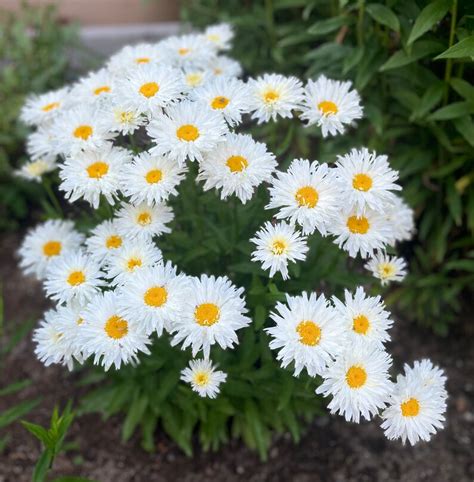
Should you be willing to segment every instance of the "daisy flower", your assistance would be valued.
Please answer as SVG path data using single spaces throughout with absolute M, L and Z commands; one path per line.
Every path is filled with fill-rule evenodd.
M 96 262 L 101 263 L 110 255 L 112 254 L 123 245 L 124 239 L 118 232 L 115 220 L 105 220 L 90 231 L 88 238 L 86 240 L 87 252 Z
M 59 175 L 62 181 L 58 188 L 65 192 L 65 197 L 72 203 L 79 199 L 83 199 L 91 204 L 95 210 L 99 207 L 101 196 L 104 196 L 108 203 L 113 205 L 118 192 L 120 175 L 123 168 L 131 159 L 131 152 L 121 147 L 115 147 L 111 144 L 107 143 L 98 148 L 87 148 L 66 157 L 63 165 L 61 165 Z
M 110 101 L 111 96 L 114 92 L 115 88 L 115 80 L 111 73 L 106 69 L 102 69 L 98 71 L 90 73 L 88 76 L 84 77 L 76 84 L 73 87 L 70 94 L 78 104 L 84 103 L 88 104 L 99 103 L 103 104 L 106 100 Z
M 231 25 L 227 23 L 220 23 L 222 24 L 211 25 L 206 28 L 204 32 L 204 35 L 207 41 L 211 42 L 218 50 L 229 50 L 231 47 L 231 42 L 234 36 L 234 33 Z
M 57 136 L 52 131 L 50 127 L 46 128 L 42 127 L 36 131 L 29 134 L 26 140 L 26 150 L 32 161 L 38 160 L 54 158 L 60 153 Z
M 343 348 L 346 334 L 344 327 L 330 303 L 323 295 L 318 296 L 314 293 L 303 292 L 301 296 L 286 296 L 286 304 L 277 303 L 275 312 L 269 314 L 276 325 L 265 330 L 272 338 L 269 345 L 271 349 L 279 349 L 277 358 L 285 369 L 291 362 L 295 363 L 294 375 L 298 376 L 305 367 L 310 376 L 322 375 L 327 366 Z
M 155 244 L 150 241 L 144 240 L 135 240 L 131 241 L 125 241 L 124 244 L 105 259 L 107 277 L 112 279 L 112 285 L 122 285 L 128 280 L 133 280 L 139 271 L 152 267 L 162 260 L 162 255 L 161 251 Z
M 82 364 L 84 359 L 82 352 L 82 346 L 78 343 L 80 328 L 84 321 L 82 313 L 85 309 L 85 305 L 73 301 L 73 302 L 57 307 L 56 312 L 56 328 L 62 333 L 63 341 L 68 348 L 69 351 L 78 362 Z
M 147 346 L 152 342 L 138 325 L 119 315 L 118 308 L 119 296 L 114 292 L 105 292 L 94 297 L 88 305 L 87 309 L 83 313 L 84 321 L 81 327 L 78 342 L 83 346 L 83 351 L 86 356 L 94 355 L 94 364 L 102 364 L 106 372 L 113 364 L 117 370 L 124 364 L 138 361 L 138 355 L 141 351 L 146 354 L 150 353 Z
M 256 245 L 256 249 L 252 252 L 252 261 L 261 262 L 263 270 L 270 269 L 269 277 L 273 277 L 278 270 L 281 274 L 284 280 L 289 279 L 288 270 L 288 261 L 295 262 L 305 260 L 308 249 L 306 236 L 302 235 L 291 226 L 285 222 L 281 222 L 275 225 L 270 222 L 266 222 L 263 226 L 250 241 Z
M 20 119 L 26 124 L 32 126 L 38 126 L 50 123 L 64 108 L 67 104 L 67 100 L 69 93 L 69 88 L 65 87 L 54 91 L 52 91 L 39 95 L 34 94 L 28 97 L 20 112 Z
M 423 376 L 417 376 L 416 372 L 404 375 L 399 375 L 392 394 L 389 400 L 389 406 L 382 413 L 383 422 L 381 426 L 387 438 L 391 440 L 400 439 L 404 445 L 407 439 L 411 445 L 415 445 L 419 440 L 429 441 L 432 435 L 444 426 L 446 406 L 446 393 L 442 392 L 444 381 L 435 382 L 431 386 L 426 384 Z
M 146 131 L 156 145 L 150 149 L 151 154 L 164 155 L 168 154 L 171 159 L 176 161 L 181 165 L 185 163 L 186 159 L 202 161 L 203 155 L 215 149 L 228 131 L 224 118 L 218 113 L 210 110 L 204 109 L 201 103 L 185 101 L 167 109 L 165 114 L 158 115 L 150 122 Z
M 71 221 L 57 220 L 48 220 L 29 231 L 25 237 L 18 252 L 20 259 L 20 266 L 26 274 L 33 274 L 39 279 L 43 279 L 48 266 L 53 259 L 68 252 L 75 251 L 79 248 L 83 240 L 83 235 L 74 230 L 74 225 Z
M 309 80 L 304 90 L 304 99 L 300 118 L 307 121 L 308 125 L 317 124 L 321 129 L 323 137 L 330 135 L 336 135 L 345 131 L 345 125 L 350 124 L 355 120 L 362 118 L 363 110 L 360 104 L 360 97 L 356 90 L 351 90 L 351 82 L 341 82 L 328 79 L 322 74 L 316 81 Z
M 417 381 L 421 386 L 432 389 L 434 394 L 442 398 L 447 398 L 447 392 L 445 386 L 447 378 L 443 370 L 436 366 L 428 359 L 424 359 L 414 362 L 413 368 L 407 364 L 404 365 L 405 376 L 409 379 Z
M 407 262 L 402 258 L 390 256 L 383 252 L 378 252 L 366 263 L 365 268 L 372 273 L 373 276 L 381 280 L 381 285 L 384 286 L 392 282 L 399 282 L 403 280 L 407 273 Z
M 224 372 L 216 369 L 211 360 L 202 359 L 198 360 L 191 360 L 189 363 L 189 367 L 187 367 L 181 371 L 181 380 L 191 385 L 193 391 L 197 392 L 200 397 L 216 398 L 220 391 L 220 384 L 225 382 L 227 378 L 227 374 Z
M 180 66 L 187 66 L 191 65 L 198 66 L 202 66 L 208 64 L 216 55 L 216 49 L 210 48 L 211 44 L 203 35 L 195 34 L 190 34 L 188 35 L 176 36 L 170 37 L 163 41 L 163 49 L 173 65 Z
M 208 70 L 200 68 L 185 68 L 184 71 L 184 80 L 189 90 L 195 89 L 207 83 L 211 77 L 211 72 Z
M 142 43 L 132 46 L 126 46 L 110 58 L 106 67 L 113 73 L 119 76 L 131 70 L 137 70 L 142 67 L 148 65 L 154 65 L 162 61 L 166 61 L 166 58 L 159 44 Z
M 230 195 L 235 194 L 245 204 L 252 197 L 255 190 L 262 182 L 270 180 L 277 165 L 275 156 L 267 150 L 267 146 L 252 139 L 251 135 L 235 134 L 227 134 L 224 141 L 217 146 L 214 150 L 205 155 L 199 166 L 199 173 L 197 180 L 204 180 L 204 191 L 214 188 L 221 189 L 221 199 L 225 199 Z
M 374 343 L 378 348 L 383 349 L 383 344 L 391 339 L 388 330 L 392 327 L 393 322 L 390 318 L 390 313 L 385 310 L 385 306 L 380 296 L 372 297 L 367 296 L 363 288 L 359 286 L 353 296 L 347 289 L 345 292 L 344 303 L 335 297 L 332 297 L 338 317 L 342 322 L 347 333 L 349 342 L 355 342 L 359 340 L 364 343 Z
M 276 218 L 289 220 L 291 224 L 300 224 L 303 234 L 311 234 L 317 229 L 323 236 L 327 235 L 327 230 L 337 215 L 340 204 L 340 193 L 334 185 L 334 181 L 331 172 L 327 164 L 321 164 L 302 159 L 295 159 L 291 164 L 286 173 L 278 172 L 269 189 L 270 201 L 265 209 L 279 209 Z
M 47 296 L 60 303 L 66 303 L 75 300 L 82 305 L 91 298 L 105 284 L 102 279 L 103 274 L 100 270 L 100 266 L 89 256 L 79 251 L 80 252 L 70 252 L 63 255 L 51 262 L 46 273 L 46 278 L 44 284 Z
M 292 118 L 292 110 L 299 109 L 303 98 L 303 89 L 301 81 L 294 77 L 287 77 L 277 74 L 265 74 L 257 79 L 250 79 L 248 83 L 249 89 L 249 107 L 252 112 L 252 119 L 257 119 L 258 124 L 272 120 L 276 120 L 278 116 L 285 118 Z
M 109 131 L 119 133 L 123 135 L 133 134 L 138 129 L 146 123 L 146 117 L 144 116 L 139 108 L 130 107 L 130 105 L 125 105 L 124 101 L 121 99 L 114 98 L 112 102 L 103 107 L 104 123 Z
M 239 79 L 231 78 L 216 77 L 205 84 L 191 91 L 190 96 L 191 100 L 202 102 L 208 106 L 211 110 L 222 114 L 230 126 L 234 126 L 240 124 L 242 119 L 242 114 L 249 112 L 248 101 L 248 97 L 249 93 L 247 85 Z
M 155 331 L 160 337 L 164 329 L 170 331 L 171 323 L 181 315 L 181 308 L 189 294 L 188 277 L 182 274 L 177 274 L 176 269 L 169 261 L 166 264 L 160 263 L 155 266 L 138 271 L 134 276 L 126 279 L 120 290 L 120 312 L 124 317 L 133 321 L 140 325 L 148 335 Z
M 242 75 L 243 71 L 241 64 L 237 61 L 227 56 L 223 55 L 219 55 L 211 61 L 208 65 L 214 76 L 233 77 L 239 77 Z
M 393 246 L 398 242 L 407 241 L 412 239 L 415 232 L 416 231 L 414 219 L 414 211 L 404 202 L 402 198 L 398 196 L 394 196 L 391 203 L 387 209 L 386 218 L 391 228 L 392 233 L 388 245 Z
M 348 345 L 343 353 L 337 357 L 336 361 L 328 367 L 327 371 L 323 375 L 323 383 L 316 389 L 316 393 L 326 396 L 332 395 L 332 399 L 328 406 L 332 414 L 337 413 L 344 416 L 345 420 L 360 423 L 361 416 L 369 421 L 380 409 L 385 407 L 393 385 L 389 378 L 388 370 L 390 369 L 392 362 L 390 355 L 373 345 L 360 343 Z
M 136 205 L 123 203 L 121 208 L 116 214 L 116 222 L 117 228 L 120 234 L 129 239 L 140 239 L 149 240 L 155 236 L 159 236 L 164 233 L 170 233 L 171 229 L 165 225 L 174 219 L 174 215 L 171 208 L 163 203 L 158 203 L 150 205 L 146 203 L 141 203 Z
M 21 166 L 18 170 L 14 171 L 15 175 L 24 179 L 31 181 L 41 182 L 44 174 L 51 172 L 56 169 L 57 169 L 58 165 L 56 163 L 56 156 L 50 157 L 40 158 L 36 160 L 30 160 Z
M 379 213 L 370 209 L 366 209 L 363 213 L 358 213 L 354 210 L 347 213 L 343 211 L 338 214 L 333 220 L 333 224 L 329 227 L 329 232 L 336 236 L 335 243 L 341 248 L 348 252 L 350 257 L 355 257 L 359 254 L 364 258 L 372 256 L 375 250 L 383 250 L 385 245 L 389 241 L 391 234 L 391 229 L 385 217 Z
M 367 148 L 360 149 L 362 150 L 353 149 L 347 154 L 343 156 L 339 156 L 334 171 L 334 175 L 340 195 L 347 200 L 348 205 L 353 206 L 358 213 L 362 213 L 366 207 L 382 213 L 386 213 L 386 209 L 393 201 L 393 190 L 401 190 L 401 186 L 395 183 L 398 178 L 398 172 L 391 169 L 385 155 L 377 155 L 376 152 L 369 152 Z
M 121 178 L 121 189 L 124 195 L 130 198 L 131 203 L 136 204 L 145 203 L 149 204 L 158 203 L 178 194 L 176 188 L 185 177 L 187 170 L 186 166 L 181 166 L 167 156 L 159 155 L 154 155 L 148 152 L 143 152 L 133 158 L 133 162 L 123 170 Z
M 117 87 L 117 97 L 124 105 L 130 109 L 135 109 L 150 116 L 154 114 L 160 113 L 163 108 L 180 100 L 187 89 L 182 73 L 178 70 L 166 66 L 146 65 L 139 69 L 132 70 L 128 72 L 126 77 L 119 81 Z
M 193 357 L 202 349 L 205 359 L 209 358 L 211 346 L 217 343 L 222 349 L 231 348 L 239 342 L 236 331 L 249 325 L 251 321 L 245 314 L 247 310 L 243 296 L 244 288 L 236 288 L 227 277 L 218 277 L 203 275 L 199 278 L 195 277 L 190 278 L 190 287 L 188 296 L 182 307 L 180 316 L 176 319 L 172 326 L 174 336 L 171 343 L 173 347 L 182 342 L 182 350 L 191 345 Z

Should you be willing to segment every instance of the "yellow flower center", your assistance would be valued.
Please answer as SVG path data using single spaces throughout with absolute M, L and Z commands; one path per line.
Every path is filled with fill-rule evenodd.
M 208 373 L 204 372 L 199 372 L 194 375 L 194 383 L 199 386 L 205 386 L 209 383 L 210 377 Z
M 226 97 L 222 96 L 218 96 L 213 99 L 211 103 L 211 107 L 214 109 L 224 109 L 229 103 L 230 101 L 231 100 Z
M 50 257 L 59 255 L 61 252 L 62 246 L 61 242 L 57 241 L 47 241 L 43 246 L 43 252 L 45 256 Z
M 368 231 L 370 226 L 369 222 L 367 218 L 363 216 L 359 217 L 355 216 L 352 216 L 348 218 L 347 222 L 347 226 L 352 233 L 357 234 L 366 234 Z
M 144 299 L 145 303 L 149 306 L 155 307 L 159 307 L 166 303 L 168 296 L 167 290 L 161 286 L 157 286 L 149 289 L 145 292 Z
M 218 306 L 213 303 L 204 303 L 197 306 L 195 310 L 194 315 L 196 322 L 201 326 L 205 326 L 207 327 L 212 325 L 219 321 L 220 315 L 220 310 Z
M 76 322 L 78 326 L 79 325 L 83 325 L 82 324 L 84 321 L 85 320 L 81 317 L 79 317 Z
M 302 321 L 297 325 L 296 330 L 299 336 L 299 340 L 302 344 L 310 346 L 314 346 L 318 344 L 321 338 L 321 329 L 317 324 L 312 321 Z
M 138 57 L 140 58 L 136 58 L 135 61 L 138 64 L 148 63 L 150 62 L 150 58 L 148 57 Z
M 367 374 L 363 367 L 357 366 L 351 366 L 346 373 L 346 381 L 350 388 L 357 389 L 361 387 L 365 384 L 367 379 Z
M 181 47 L 183 48 L 179 48 L 178 51 L 179 55 L 187 55 L 190 51 L 190 49 L 189 48 Z
M 370 323 L 368 319 L 365 315 L 360 315 L 354 318 L 353 319 L 353 331 L 354 331 L 359 334 L 365 335 L 368 331 L 370 326 Z
M 107 249 L 115 249 L 119 248 L 122 244 L 122 239 L 120 236 L 116 235 L 110 235 L 106 240 L 106 245 Z
M 42 107 L 42 111 L 47 112 L 48 112 L 57 108 L 61 105 L 60 104 L 59 102 L 52 102 Z
M 27 172 L 34 176 L 40 176 L 48 170 L 50 166 L 51 165 L 41 159 L 36 161 L 32 162 L 25 166 Z
M 413 398 L 411 398 L 406 401 L 400 404 L 402 415 L 405 417 L 413 417 L 418 415 L 420 410 L 420 405 L 417 399 Z
M 91 126 L 87 125 L 80 125 L 75 129 L 73 133 L 74 137 L 86 140 L 93 134 L 93 129 Z
M 353 179 L 353 185 L 354 189 L 365 192 L 369 191 L 371 188 L 373 183 L 371 177 L 363 173 L 358 173 L 360 174 L 355 175 Z
M 162 171 L 158 169 L 153 169 L 148 172 L 145 177 L 147 182 L 150 184 L 154 184 L 157 183 L 162 180 Z
M 110 86 L 105 85 L 99 87 L 94 90 L 94 95 L 98 96 L 99 95 L 103 93 L 109 93 L 111 90 Z
M 232 156 L 227 159 L 226 164 L 229 168 L 231 172 L 240 172 L 244 170 L 244 169 L 248 167 L 248 160 L 243 157 L 239 155 L 235 156 Z
M 151 215 L 147 212 L 143 212 L 138 215 L 137 219 L 138 225 L 139 223 L 142 227 L 151 223 Z
M 202 73 L 192 73 L 187 75 L 186 80 L 188 84 L 189 85 L 193 87 L 199 85 L 201 82 L 203 77 Z
M 195 141 L 199 136 L 199 130 L 193 125 L 189 124 L 185 124 L 178 128 L 176 133 L 178 138 L 183 141 L 189 142 L 191 141 Z
M 135 270 L 136 268 L 141 266 L 142 264 L 142 260 L 139 258 L 130 258 L 127 263 L 127 268 L 129 272 L 131 272 Z
M 271 252 L 275 255 L 280 255 L 284 254 L 287 250 L 288 246 L 287 242 L 283 240 L 274 240 L 271 246 Z
M 381 277 L 382 278 L 387 278 L 392 276 L 395 274 L 396 270 L 395 266 L 392 264 L 386 263 L 382 263 L 381 265 L 380 263 L 378 270 Z
M 223 71 L 222 70 L 221 68 L 215 68 L 213 72 L 214 72 L 215 75 L 221 75 Z
M 274 90 L 267 90 L 263 95 L 264 102 L 268 104 L 268 103 L 272 103 L 276 102 L 279 98 L 280 97 L 279 93 Z
M 128 324 L 126 320 L 117 315 L 112 315 L 107 321 L 105 325 L 105 330 L 107 334 L 110 338 L 116 339 L 120 339 L 127 335 L 128 331 Z
M 88 166 L 86 170 L 90 178 L 99 179 L 101 178 L 108 173 L 109 169 L 109 165 L 107 163 L 100 161 L 98 161 Z
M 220 36 L 216 34 L 208 34 L 207 37 L 208 40 L 212 42 L 219 42 L 220 40 Z
M 125 124 L 131 123 L 135 118 L 135 114 L 133 112 L 129 111 L 120 111 L 116 116 L 116 117 L 120 123 Z
M 69 274 L 67 281 L 71 286 L 77 286 L 85 282 L 86 278 L 84 273 L 82 272 L 84 271 L 74 271 Z
M 328 116 L 336 114 L 338 112 L 338 108 L 334 102 L 330 101 L 323 101 L 318 104 L 319 111 L 320 110 L 321 110 L 324 116 Z
M 295 198 L 301 208 L 304 206 L 309 208 L 313 208 L 317 205 L 319 198 L 318 192 L 314 188 L 310 186 L 305 186 L 297 190 Z
M 159 85 L 155 82 L 149 82 L 142 85 L 139 90 L 140 94 L 148 98 L 153 97 L 159 90 Z

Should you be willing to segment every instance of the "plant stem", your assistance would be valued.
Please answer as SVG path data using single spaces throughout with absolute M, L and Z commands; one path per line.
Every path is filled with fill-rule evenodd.
M 62 209 L 58 200 L 52 188 L 51 184 L 51 180 L 47 177 L 45 176 L 44 178 L 43 185 L 47 194 L 48 198 L 50 201 L 58 216 L 59 217 L 64 217 L 64 215 Z
M 358 10 L 357 31 L 357 41 L 359 46 L 363 45 L 364 38 L 363 31 L 363 25 L 365 9 L 365 0 L 359 0 L 358 5 Z
M 265 8 L 267 28 L 270 40 L 270 43 L 271 47 L 274 47 L 276 43 L 276 38 L 274 24 L 274 23 L 273 0 L 265 0 Z
M 457 10 L 458 0 L 453 0 L 453 3 L 451 11 L 451 20 L 449 40 L 449 44 L 448 49 L 453 45 L 456 26 L 457 16 Z M 447 104 L 449 96 L 449 83 L 451 79 L 452 67 L 453 59 L 448 58 L 446 64 L 444 79 L 445 83 L 444 104 Z

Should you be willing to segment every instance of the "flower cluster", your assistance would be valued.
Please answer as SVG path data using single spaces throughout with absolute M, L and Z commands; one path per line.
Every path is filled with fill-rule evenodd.
M 179 193 L 179 185 L 188 173 L 190 161 L 198 164 L 197 182 L 206 190 L 219 190 L 222 201 L 233 195 L 245 204 L 251 200 L 260 184 L 267 184 L 270 199 L 265 209 L 274 211 L 274 220 L 266 222 L 250 241 L 256 246 L 251 256 L 272 277 L 279 273 L 285 281 L 289 276 L 288 263 L 306 260 L 308 235 L 328 236 L 352 257 L 368 258 L 366 267 L 382 284 L 402 280 L 406 273 L 405 260 L 388 255 L 386 249 L 412 237 L 414 229 L 413 212 L 396 193 L 401 190 L 397 172 L 391 168 L 386 157 L 364 148 L 352 150 L 331 165 L 296 158 L 285 172 L 278 170 L 277 158 L 264 143 L 235 130 L 245 122 L 263 123 L 296 116 L 324 136 L 340 134 L 363 115 L 359 96 L 349 82 L 334 81 L 322 76 L 303 85 L 298 78 L 274 74 L 242 80 L 239 63 L 222 53 L 230 47 L 233 31 L 227 24 L 209 27 L 205 32 L 168 38 L 155 44 L 130 45 L 111 57 L 103 68 L 62 89 L 29 98 L 22 109 L 21 120 L 35 128 L 26 145 L 31 159 L 17 174 L 36 181 L 52 170 L 59 169 L 60 188 L 70 202 L 85 201 L 96 210 L 103 202 L 115 207 L 113 218 L 104 220 L 84 236 L 69 221 L 49 220 L 28 233 L 19 251 L 23 270 L 43 281 L 47 296 L 58 305 L 46 313 L 34 335 L 37 357 L 46 364 L 59 363 L 71 367 L 88 359 L 106 369 L 139 362 L 139 354 L 148 354 L 153 335 L 170 334 L 172 344 L 191 349 L 193 359 L 181 375 L 200 396 L 216 397 L 227 376 L 210 361 L 211 348 L 231 349 L 239 342 L 237 332 L 250 324 L 243 287 L 236 287 L 227 276 L 188 276 L 163 257 L 157 238 L 171 232 L 175 215 L 167 201 Z M 328 409 L 356 422 L 381 412 L 387 438 L 427 439 L 441 424 L 446 398 L 443 373 L 424 360 L 392 384 L 390 376 L 391 359 L 384 348 L 392 322 L 380 298 L 368 297 L 361 286 L 354 294 L 346 292 L 344 302 L 313 293 L 287 298 L 287 304 L 278 303 L 272 316 L 275 326 L 266 329 L 283 368 L 293 363 L 296 377 L 305 369 L 310 376 L 324 378 L 317 392 L 332 398 Z

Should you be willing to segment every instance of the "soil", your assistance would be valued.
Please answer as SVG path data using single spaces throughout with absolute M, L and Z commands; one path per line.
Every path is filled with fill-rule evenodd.
M 164 433 L 156 433 L 156 452 L 151 454 L 141 450 L 138 437 L 123 445 L 120 441 L 120 418 L 114 418 L 104 421 L 97 414 L 78 417 L 71 427 L 67 440 L 74 443 L 73 449 L 59 456 L 55 461 L 54 476 L 74 475 L 86 477 L 102 482 L 156 482 L 173 481 L 194 482 L 247 481 L 296 482 L 341 481 L 345 482 L 400 481 L 461 482 L 474 480 L 474 463 L 472 444 L 474 437 L 474 356 L 471 337 L 452 332 L 449 338 L 441 338 L 399 318 L 392 333 L 393 341 L 389 348 L 399 368 L 403 362 L 426 357 L 445 368 L 448 375 L 449 401 L 446 428 L 434 437 L 430 443 L 420 443 L 414 448 L 387 441 L 376 423 L 350 424 L 335 416 L 320 417 L 310 426 L 299 444 L 295 444 L 286 436 L 275 438 L 267 462 L 261 462 L 256 455 L 237 440 L 215 453 L 203 453 L 196 444 L 194 458 L 186 457 Z M 77 398 L 78 392 L 74 385 L 74 378 L 64 369 L 56 367 L 46 368 L 36 360 L 29 334 L 3 360 L 0 386 L 25 378 L 31 378 L 33 383 L 18 395 L 0 398 L 0 412 L 20 400 L 41 397 L 41 403 L 24 418 L 46 426 L 55 403 L 63 404 L 70 398 Z M 17 268 L 14 253 L 20 239 L 17 234 L 2 237 L 0 267 L 5 305 L 5 328 L 7 332 L 24 321 L 37 319 L 48 305 L 39 284 L 23 277 Z M 7 428 L 10 439 L 0 458 L 0 482 L 28 482 L 41 449 L 39 443 L 16 423 Z

